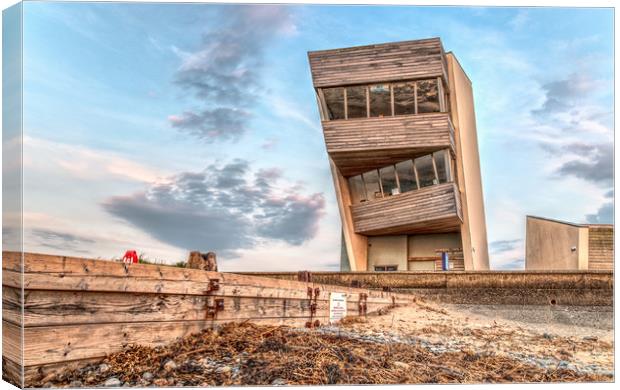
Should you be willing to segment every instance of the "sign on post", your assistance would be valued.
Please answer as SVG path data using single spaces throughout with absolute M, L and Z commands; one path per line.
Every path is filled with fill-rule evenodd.
M 330 323 L 334 323 L 347 316 L 347 310 L 346 293 L 330 292 L 330 304 L 329 308 L 330 318 Z

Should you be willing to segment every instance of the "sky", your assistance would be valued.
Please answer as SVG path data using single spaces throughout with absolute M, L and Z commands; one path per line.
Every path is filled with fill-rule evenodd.
M 151 260 L 174 262 L 185 259 L 189 250 L 217 251 L 221 270 L 337 270 L 339 266 L 341 226 L 307 59 L 307 51 L 440 36 L 446 51 L 454 52 L 473 83 L 491 267 L 495 269 L 521 269 L 524 263 L 525 215 L 534 215 L 580 223 L 612 223 L 613 214 L 613 13 L 612 9 L 431 7 L 394 6 L 226 5 L 122 3 L 56 3 L 28 2 L 24 4 L 24 124 L 24 249 L 28 251 L 105 258 L 121 256 L 126 249 L 135 249 Z

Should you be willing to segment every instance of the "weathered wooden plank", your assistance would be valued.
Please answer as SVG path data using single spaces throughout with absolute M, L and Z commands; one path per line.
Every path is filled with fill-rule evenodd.
M 199 296 L 205 296 L 209 284 L 190 281 L 162 281 L 150 279 L 118 277 L 94 276 L 75 276 L 71 275 L 62 277 L 52 274 L 28 274 L 24 275 L 24 285 L 27 290 L 89 291 L 135 293 L 168 294 L 181 294 Z M 275 287 L 265 287 L 262 281 L 272 281 L 267 278 L 249 277 L 248 284 L 227 284 L 226 279 L 221 282 L 219 290 L 212 292 L 213 296 L 278 298 L 295 299 L 308 299 L 307 288 L 315 284 L 304 284 L 302 289 Z M 334 286 L 316 285 L 320 289 L 320 298 L 327 298 L 329 291 L 347 293 L 347 300 L 358 302 L 360 291 L 368 295 L 368 302 L 387 303 L 391 302 L 391 293 Z M 18 273 L 6 270 L 3 273 L 3 285 L 11 287 L 19 287 L 10 283 Z
M 15 362 L 3 355 L 2 360 L 2 379 L 12 384 L 17 387 L 22 388 L 24 387 L 23 368 L 19 363 Z
M 19 325 L 10 323 L 4 320 L 2 322 L 2 355 L 14 362 L 21 362 L 23 357 L 24 357 L 21 343 L 22 341 L 23 329 Z
M 177 338 L 186 336 L 221 323 L 226 320 L 206 321 L 188 321 L 94 324 L 86 324 L 62 326 L 49 326 L 24 328 L 25 343 L 24 348 L 24 366 L 30 366 L 82 359 L 101 357 L 120 350 L 124 347 L 132 344 L 150 346 L 163 345 L 173 341 Z M 274 318 L 247 319 L 262 324 L 293 325 L 297 326 L 305 324 L 308 318 L 292 318 L 288 319 Z M 318 321 L 325 322 L 327 318 L 317 317 Z
M 257 277 L 238 274 L 209 272 L 191 269 L 143 264 L 125 264 L 117 262 L 39 254 L 25 253 L 24 277 L 29 285 L 24 288 L 35 289 L 55 289 L 51 287 L 45 288 L 45 283 L 55 283 L 59 289 L 101 291 L 117 291 L 203 295 L 206 291 L 209 279 L 218 279 L 223 290 L 218 291 L 216 295 L 306 298 L 306 287 L 314 285 L 303 282 L 265 278 L 257 279 Z M 321 294 L 331 292 L 346 292 L 354 298 L 355 294 L 368 293 L 369 298 L 386 298 L 391 295 L 382 292 L 368 291 L 364 289 L 349 288 L 345 291 L 340 286 L 320 285 Z M 3 272 L 3 284 L 15 287 L 20 285 L 22 276 L 17 272 Z M 9 260 L 16 257 L 14 252 L 3 252 L 9 261 L 3 263 L 7 271 L 15 271 L 17 262 Z M 287 296 L 284 291 L 295 290 L 295 296 Z
M 400 42 L 330 50 L 316 51 L 308 53 L 314 86 L 321 87 L 371 82 L 441 77 L 446 80 L 446 67 L 444 51 L 439 38 L 424 40 Z
M 202 320 L 206 319 L 207 297 L 163 294 L 139 294 L 34 290 L 28 292 L 24 310 L 24 327 L 116 322 L 132 322 Z M 258 298 L 224 297 L 224 310 L 217 313 L 217 319 L 234 321 L 262 317 L 272 318 L 274 317 L 310 317 L 310 301 L 306 299 L 280 299 Z M 13 319 L 21 314 L 21 308 L 16 306 L 8 288 L 3 288 L 3 308 L 6 320 L 16 323 Z M 329 308 L 329 300 L 316 300 L 318 314 L 327 315 Z M 377 303 L 369 302 L 367 311 L 371 312 L 381 307 L 385 307 L 387 303 Z M 348 311 L 353 314 L 358 314 L 357 302 L 348 301 Z
M 2 286 L 2 316 L 3 320 L 6 320 L 18 325 L 23 323 L 22 308 L 22 290 L 18 288 L 14 288 L 6 286 Z

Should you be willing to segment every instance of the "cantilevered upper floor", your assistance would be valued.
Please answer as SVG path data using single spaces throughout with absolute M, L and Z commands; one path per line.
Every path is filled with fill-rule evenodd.
M 394 163 L 404 159 L 434 152 L 443 149 L 448 149 L 455 154 L 454 128 L 449 114 L 448 87 L 445 56 L 440 39 L 429 39 L 313 52 L 309 53 L 312 75 L 318 98 L 327 151 L 344 176 L 351 176 L 371 168 Z

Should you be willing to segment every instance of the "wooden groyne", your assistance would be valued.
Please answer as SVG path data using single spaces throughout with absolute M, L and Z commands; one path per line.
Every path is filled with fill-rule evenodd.
M 312 281 L 334 285 L 353 286 L 378 290 L 389 290 L 393 292 L 412 293 L 426 300 L 458 304 L 521 305 L 593 306 L 613 307 L 613 271 L 590 270 L 586 271 L 461 271 L 439 272 L 426 271 L 410 272 L 312 272 Z M 295 280 L 298 274 L 290 272 L 253 272 L 244 275 L 260 276 L 288 280 Z
M 251 321 L 259 323 L 315 326 L 329 322 L 330 293 L 346 293 L 348 317 L 363 315 L 394 304 L 404 305 L 414 301 L 411 295 L 319 283 L 275 279 L 256 276 L 212 272 L 158 265 L 128 264 L 110 261 L 3 251 L 3 322 L 3 378 L 21 386 L 28 385 L 29 378 L 57 368 L 99 359 L 130 344 L 161 345 L 190 334 L 227 322 Z

